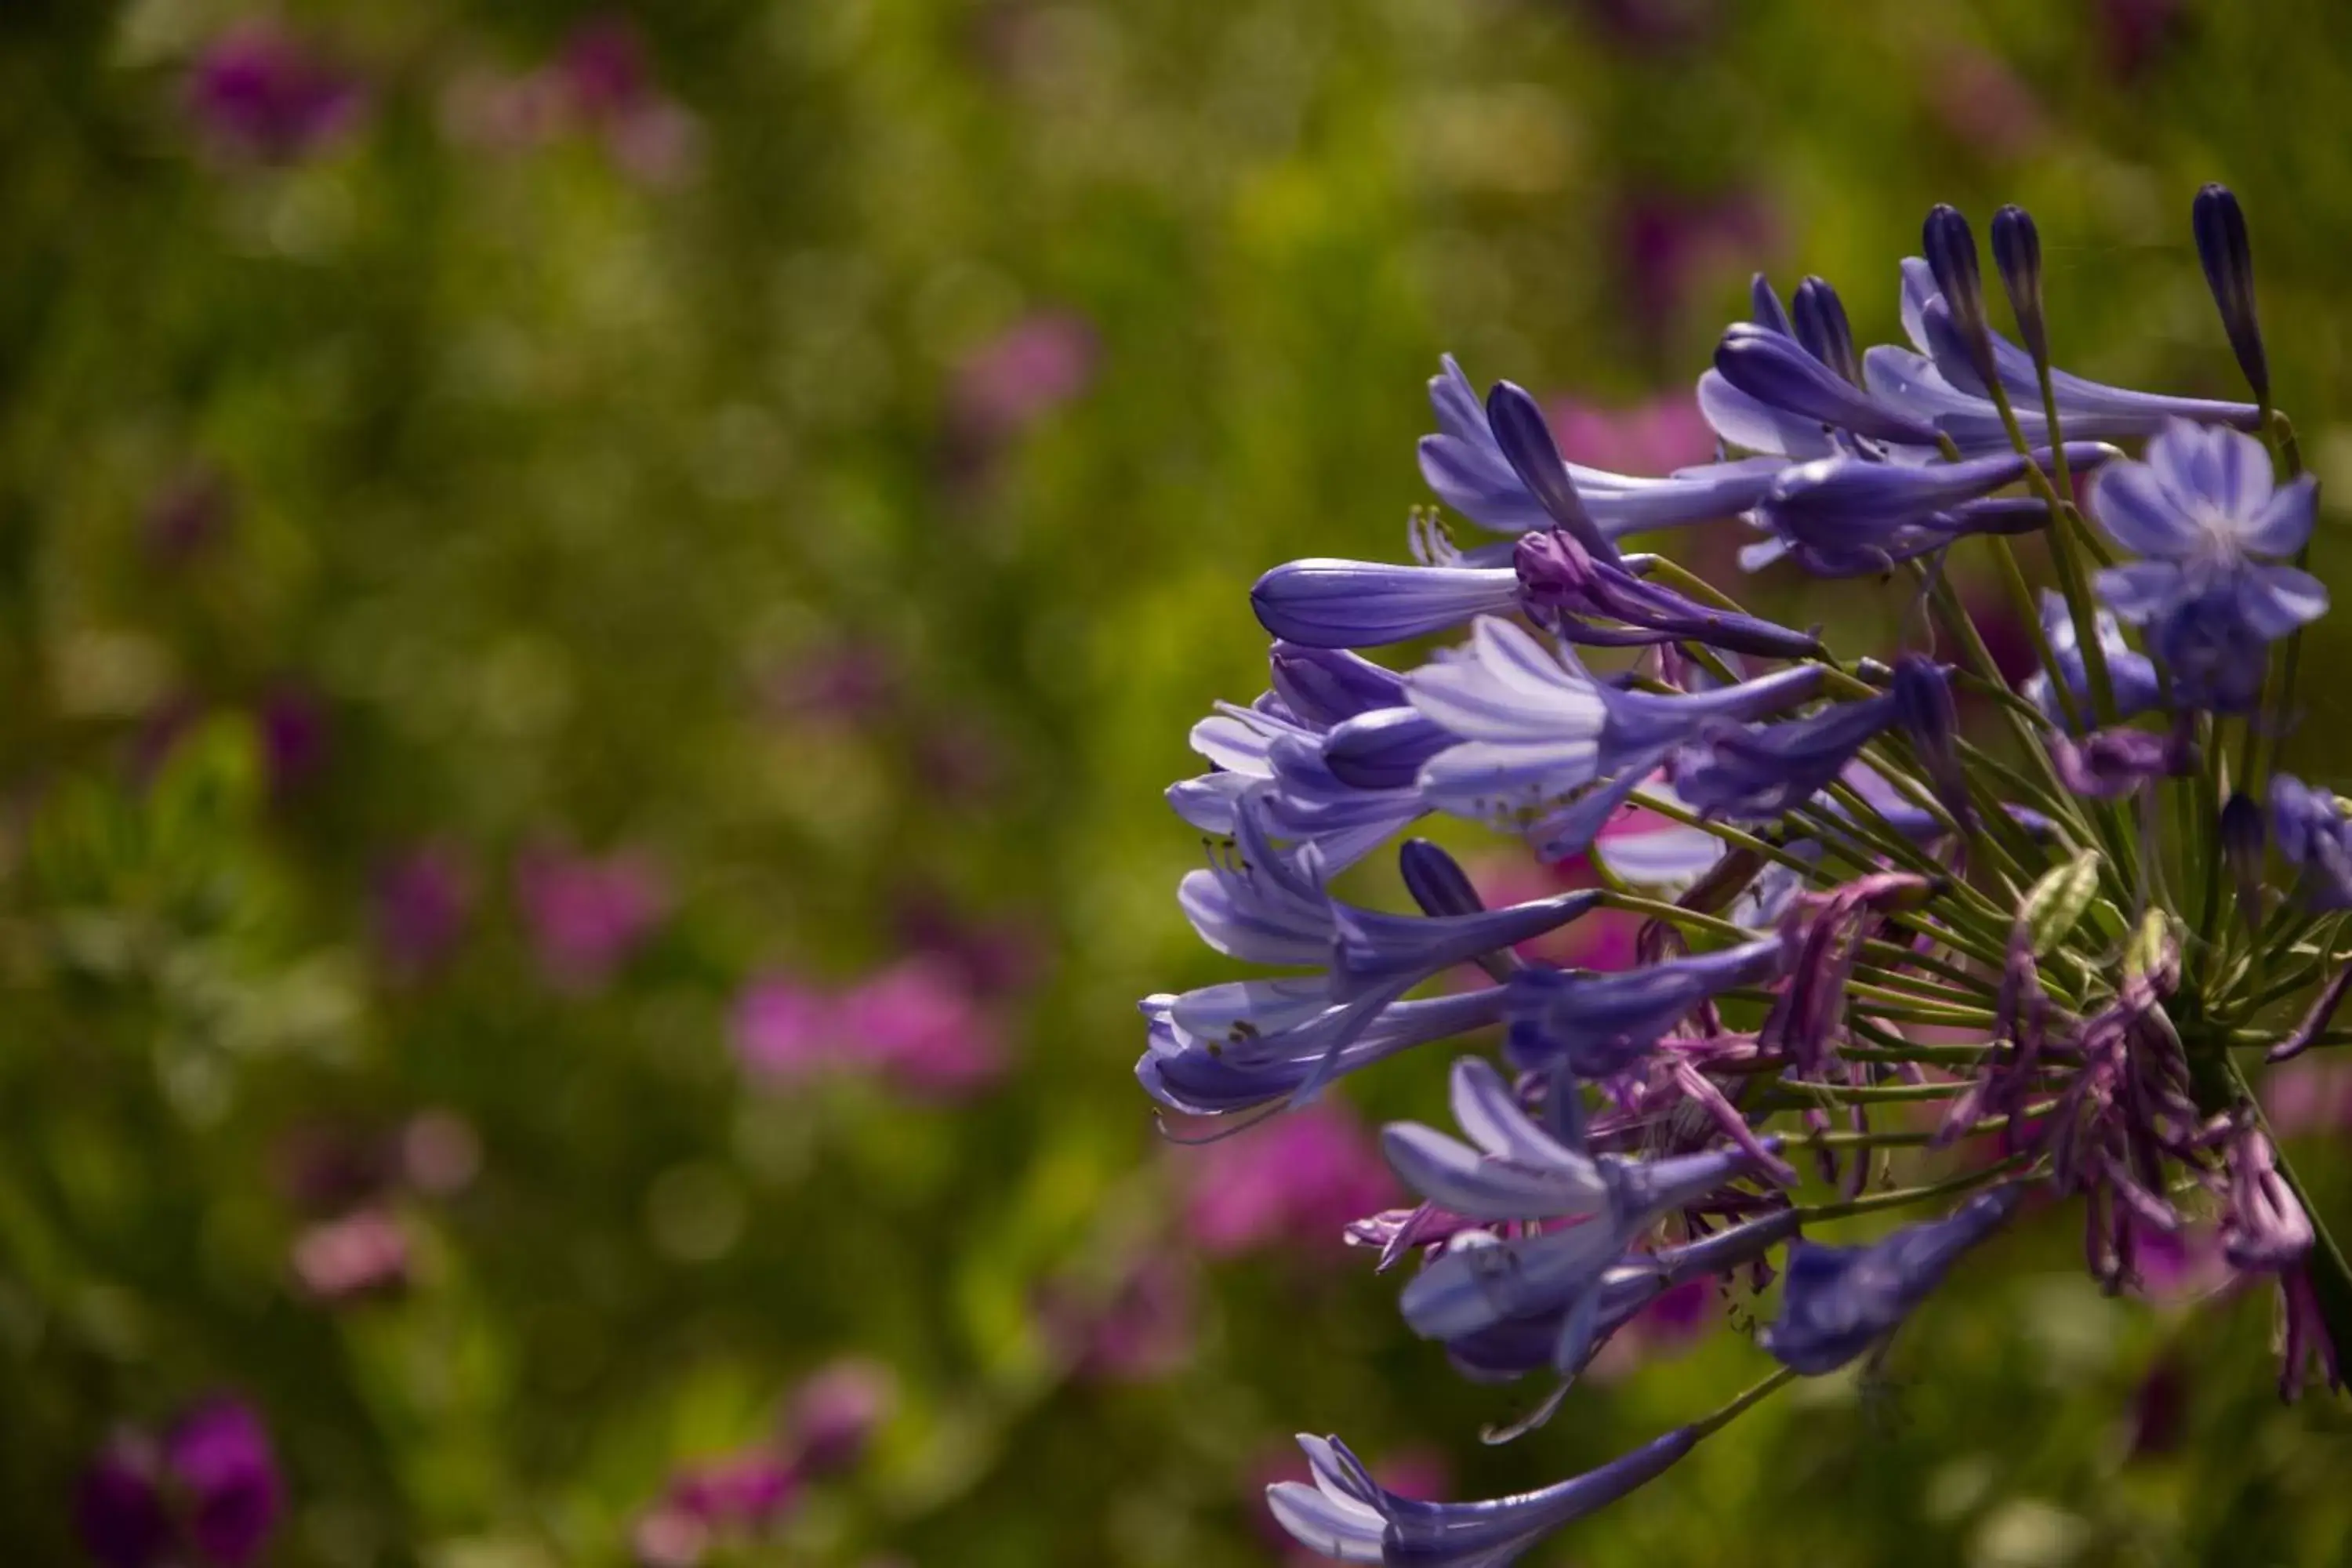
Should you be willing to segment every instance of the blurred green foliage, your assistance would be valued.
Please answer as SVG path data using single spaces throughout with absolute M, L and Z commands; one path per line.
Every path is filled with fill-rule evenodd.
M 2230 364 L 2188 247 L 2189 195 L 2221 176 L 2248 201 L 2280 389 L 2324 478 L 2352 483 L 2352 325 L 2339 275 L 2352 214 L 2352 16 L 2336 5 L 1928 0 L 1811 6 L 1705 1 L 668 0 L 596 11 L 553 0 L 287 5 L 275 23 L 362 85 L 351 120 L 290 157 L 219 146 L 189 97 L 207 48 L 248 15 L 210 0 L 14 0 L 0 35 L 0 739 L 9 768 L 0 901 L 0 1527 L 16 1562 L 73 1562 L 69 1487 L 106 1432 L 226 1387 L 267 1413 L 292 1498 L 270 1562 L 496 1568 L 627 1561 L 633 1524 L 679 1466 L 761 1440 L 795 1379 L 843 1352 L 888 1363 L 899 1396 L 866 1464 L 812 1488 L 751 1561 L 948 1568 L 1278 1561 L 1251 1495 L 1289 1429 L 1339 1430 L 1372 1456 L 1443 1452 L 1464 1496 L 1553 1479 L 1717 1404 L 1761 1362 L 1738 1331 L 1582 1395 L 1540 1436 L 1486 1450 L 1472 1436 L 1518 1397 L 1457 1383 L 1356 1259 L 1188 1255 L 1175 1171 L 1130 1078 L 1139 994 L 1219 977 L 1169 898 L 1200 847 L 1160 804 L 1193 716 L 1263 684 L 1248 580 L 1290 555 L 1396 555 L 1435 355 L 1612 407 L 1685 390 L 1756 265 L 1839 282 L 1866 338 L 1894 333 L 1895 268 L 1930 201 L 2026 203 L 2042 220 L 2059 355 L 2089 374 L 2226 393 Z M 2098 1297 L 2054 1223 L 2005 1239 L 1906 1331 L 1882 1381 L 1801 1388 L 1540 1561 L 2032 1564 L 2338 1563 L 2352 1520 L 2342 1410 L 2275 1405 L 2259 1300 L 2157 1309 Z M 1034 953 L 1024 982 L 987 1003 L 1013 1070 L 961 1102 L 838 1077 L 782 1091 L 748 1080 L 730 1045 L 730 1008 L 762 972 L 842 984 L 900 954 L 912 930 L 1013 936 Z M 397 1297 L 330 1308 L 298 1289 L 288 1258 L 308 1218 L 285 1169 L 304 1137 L 381 1142 L 428 1115 L 478 1148 L 471 1180 L 394 1196 L 414 1276 Z M 651 935 L 587 984 L 549 972 L 509 868 L 562 846 L 658 868 Z M 1181 1354 L 1160 1376 L 1100 1376 L 1067 1335 L 1159 1257 Z M 428 966 L 387 952 L 379 879 L 421 845 L 449 857 L 463 930 Z M 622 26 L 643 51 L 624 118 L 580 82 L 580 28 Z M 1371 1118 L 1432 1107 L 1438 1062 L 1373 1075 L 1357 1098 Z M 1864 644 L 1897 627 L 1901 605 L 1850 595 L 1801 607 Z M 2311 680 L 2307 773 L 2341 762 L 2342 683 Z M 1044 321 L 1045 392 L 1004 345 Z M 2346 658 L 2342 616 L 2315 639 L 2315 670 Z

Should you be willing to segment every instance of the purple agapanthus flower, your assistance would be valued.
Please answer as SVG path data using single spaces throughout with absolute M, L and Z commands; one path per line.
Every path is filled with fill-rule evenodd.
M 1991 493 L 2023 479 L 2030 463 L 2025 456 L 1993 454 L 1957 463 L 1896 463 L 1843 454 L 1795 465 L 1778 475 L 1751 516 L 1772 538 L 1743 548 L 1741 563 L 1752 571 L 1787 553 L 1816 575 L 1874 574 L 1971 533 L 2021 533 L 2042 529 L 2049 517 L 2044 504 L 2030 498 L 1994 498 Z M 2077 472 L 2091 469 L 2118 454 L 2098 443 L 2069 442 L 2066 456 Z
M 1606 974 L 1528 969 L 1513 973 L 1506 987 L 1510 996 L 1509 1054 L 1519 1066 L 1533 1068 L 1563 1060 L 1581 1078 L 1604 1078 L 1624 1070 L 1651 1050 L 1701 1003 L 1727 989 L 1765 983 L 1781 974 L 1788 957 L 1780 938 L 1770 937 L 1727 949 L 1655 963 L 1622 973 Z
M 1801 666 L 1737 685 L 1687 696 L 1621 690 L 1597 680 L 1569 655 L 1553 656 L 1528 633 L 1507 622 L 1484 617 L 1475 624 L 1470 647 L 1412 671 L 1404 680 L 1414 708 L 1461 742 L 1433 755 L 1422 770 L 1418 783 L 1423 801 L 1443 811 L 1524 830 L 1545 859 L 1560 859 L 1587 848 L 1606 818 L 1675 751 L 1714 723 L 1757 719 L 1794 705 L 1816 692 L 1822 674 L 1817 666 Z
M 2332 792 L 2314 789 L 2291 775 L 2281 773 L 2271 778 L 2268 803 L 2272 835 L 2283 859 L 2296 872 L 2298 890 L 2306 906 L 2315 910 L 2352 909 L 2352 822 Z
M 1772 821 L 1807 802 L 1837 779 L 1863 746 L 1899 721 L 1898 700 L 1893 693 L 1833 706 L 1808 718 L 1779 723 L 1715 726 L 1675 753 L 1672 764 L 1675 791 L 1687 805 L 1709 816 L 1739 821 Z
M 1381 1486 L 1354 1454 L 1335 1438 L 1298 1437 L 1311 1466 L 1314 1483 L 1281 1482 L 1268 1489 L 1268 1504 L 1281 1525 L 1307 1548 L 1341 1562 L 1370 1563 L 1415 1563 L 1430 1568 L 1504 1568 L 1547 1536 L 1631 1492 L 1664 1471 L 1696 1445 L 1703 1434 L 1696 1426 L 1678 1428 L 1583 1476 L 1533 1492 L 1490 1501 L 1438 1504 L 1410 1500 Z
M 1489 411 L 1450 354 L 1429 389 L 1441 430 L 1420 442 L 1423 477 L 1447 505 L 1486 529 L 1508 535 L 1560 525 L 1507 455 L 1491 422 Z M 1779 464 L 1770 461 L 1718 463 L 1685 468 L 1665 479 L 1639 478 L 1560 462 L 1555 450 L 1549 459 L 1559 465 L 1564 487 L 1599 533 L 1611 541 L 1636 532 L 1737 515 L 1755 503 Z
M 2160 685 L 2155 666 L 2147 657 L 2127 647 L 2114 614 L 2101 608 L 2095 615 L 2095 630 L 2107 669 L 2117 718 L 2126 720 L 2157 708 L 2160 701 Z M 2063 595 L 2045 589 L 2041 600 L 2041 622 L 2061 681 L 2072 696 L 2076 711 L 2086 721 L 2092 718 L 2094 704 L 2086 661 L 2074 619 Z M 2049 670 L 2039 671 L 2028 678 L 2019 690 L 2055 724 L 2064 724 L 2065 716 Z
M 1759 1337 L 1763 1349 L 1801 1374 L 1815 1375 L 1833 1371 L 1856 1358 L 1890 1332 L 1931 1292 L 1962 1255 L 1984 1240 L 2012 1214 L 2024 1194 L 2022 1185 L 2011 1184 L 1975 1196 L 1944 1219 L 1914 1223 L 1867 1247 L 1838 1247 L 1801 1241 L 1790 1247 L 1780 1318 Z

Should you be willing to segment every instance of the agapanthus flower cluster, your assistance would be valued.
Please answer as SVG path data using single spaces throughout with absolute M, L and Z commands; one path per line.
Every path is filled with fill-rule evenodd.
M 1906 346 L 1859 347 L 1837 292 L 1811 277 L 1785 301 L 1762 278 L 1696 387 L 1717 460 L 1650 478 L 1580 466 L 1527 392 L 1443 364 L 1421 468 L 1444 507 L 1483 532 L 1460 540 L 1440 511 L 1414 514 L 1412 563 L 1305 559 L 1266 572 L 1251 597 L 1273 641 L 1269 691 L 1202 721 L 1192 742 L 1213 766 L 1169 794 L 1211 849 L 1179 897 L 1201 938 L 1251 973 L 1141 1005 L 1150 1026 L 1138 1077 L 1165 1108 L 1247 1130 L 1400 1053 L 1490 1032 L 1453 1067 L 1451 1124 L 1392 1123 L 1381 1145 L 1417 1205 L 1360 1218 L 1348 1234 L 1406 1273 L 1401 1315 L 1472 1379 L 1536 1382 L 1503 1436 L 1540 1426 L 1609 1338 L 1666 1291 L 1707 1280 L 1772 1290 L 1755 1345 L 1777 1368 L 1737 1399 L 1588 1475 L 1496 1502 L 1423 1503 L 1384 1489 L 1339 1439 L 1303 1438 L 1315 1479 L 1271 1489 L 1274 1513 L 1303 1544 L 1339 1561 L 1492 1565 L 1653 1478 L 1780 1382 L 1874 1362 L 1920 1303 L 2032 1200 L 2079 1209 L 2089 1270 L 2110 1289 L 2133 1285 L 2141 1240 L 2210 1226 L 2235 1272 L 2276 1292 L 2289 1395 L 2315 1370 L 2333 1386 L 2352 1315 L 2352 1277 L 2269 1135 L 2245 1068 L 2331 1043 L 2352 885 L 2352 804 L 2287 773 L 2302 632 L 2328 605 L 2305 564 L 2317 501 L 2287 420 L 2273 409 L 2243 218 L 2228 190 L 2196 197 L 2196 243 L 2252 403 L 2106 386 L 2053 365 L 2034 224 L 2015 206 L 1995 215 L 1990 248 L 2018 336 L 1995 330 L 1969 223 L 1938 206 L 1898 278 Z M 1913 646 L 1851 659 L 1628 541 L 1708 522 L 1750 530 L 1742 564 L 1880 584 Z M 1598 885 L 1490 907 L 1433 834 L 1453 818 L 1519 838 L 1543 862 L 1589 861 Z M 1968 558 L 2000 583 L 2038 656 L 2030 678 L 2004 679 L 1951 576 Z M 1552 933 L 1593 919 L 1639 920 L 1636 966 L 1606 973 L 1545 961 Z M 1920 1210 L 1893 1230 L 1829 1224 Z M 1433 654 L 1366 655 L 1454 633 Z M 1379 892 L 1391 863 L 1410 910 Z

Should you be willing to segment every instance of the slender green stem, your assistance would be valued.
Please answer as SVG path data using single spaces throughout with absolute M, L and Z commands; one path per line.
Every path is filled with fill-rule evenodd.
M 1716 1432 L 1791 1380 L 1796 1374 L 1793 1368 L 1781 1367 L 1711 1415 L 1694 1424 L 1690 1429 L 1696 1437 L 1704 1437 Z
M 1990 1183 L 2025 1164 L 2031 1156 L 2021 1153 L 1939 1183 L 1864 1196 L 1841 1202 L 1798 1206 L 1801 1222 L 1808 1224 L 1902 1207 L 1966 1192 Z

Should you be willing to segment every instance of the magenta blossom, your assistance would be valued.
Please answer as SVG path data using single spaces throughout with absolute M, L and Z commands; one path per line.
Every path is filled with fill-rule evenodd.
M 240 26 L 215 39 L 204 49 L 190 71 L 186 90 L 189 110 L 207 141 L 224 155 L 262 163 L 287 163 L 318 153 L 356 123 L 364 98 L 354 78 L 329 64 L 303 42 L 271 26 L 257 24 Z
M 1349 1224 L 1398 1204 L 1402 1196 L 1370 1138 L 1344 1104 L 1328 1099 L 1237 1135 L 1205 1144 L 1174 1146 L 1171 1154 L 1187 1194 L 1183 1214 L 1185 1230 L 1197 1247 L 1213 1256 L 1233 1256 L 1278 1243 L 1301 1242 L 1327 1258 L 1338 1256 Z
M 399 1293 L 410 1280 L 410 1250 L 406 1235 L 391 1214 L 380 1208 L 365 1208 L 341 1218 L 310 1226 L 296 1238 L 291 1254 L 291 1268 L 307 1296 L 324 1304 L 339 1305 Z
M 970 352 L 957 368 L 950 395 L 952 413 L 959 426 L 982 437 L 1008 437 L 1081 395 L 1092 382 L 1100 352 L 1095 331 L 1083 317 L 1067 310 L 1045 310 L 1031 314 Z
M 379 871 L 373 889 L 374 945 L 384 968 L 398 978 L 415 979 L 439 968 L 455 952 L 472 909 L 474 891 L 470 872 L 454 847 L 427 843 L 407 851 Z
M 826 991 L 782 974 L 753 981 L 738 1001 L 734 1026 L 737 1052 L 748 1069 L 766 1080 L 791 1081 L 827 1071 L 877 1072 L 908 1091 L 926 1098 L 955 1098 L 973 1092 L 1002 1074 L 1004 1050 L 995 1022 L 967 980 L 950 963 L 926 955 L 893 963 L 843 991 Z
M 1633 475 L 1661 476 L 1713 460 L 1717 443 L 1695 396 L 1686 391 L 1662 394 L 1637 405 L 1614 407 L 1567 396 L 1553 398 L 1544 408 L 1561 451 L 1577 453 L 1580 464 Z
M 554 847 L 527 850 L 515 860 L 514 889 L 542 975 L 559 990 L 583 994 L 599 988 L 636 952 L 662 918 L 668 901 L 666 883 L 655 863 L 640 852 L 624 850 L 601 860 Z
M 84 1475 L 77 1500 L 78 1521 L 88 1550 L 106 1568 L 160 1568 L 190 1562 L 210 1568 L 242 1568 L 257 1561 L 283 1510 L 283 1488 L 267 1432 L 251 1408 L 232 1399 L 215 1399 L 190 1409 L 158 1441 L 140 1432 L 124 1432 L 109 1443 Z

